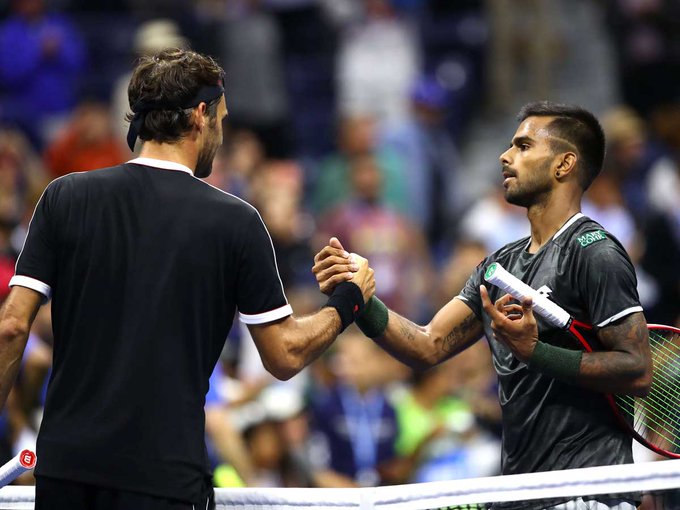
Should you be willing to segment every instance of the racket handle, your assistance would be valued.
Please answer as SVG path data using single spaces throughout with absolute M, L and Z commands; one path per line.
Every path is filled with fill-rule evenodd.
M 1 467 L 0 468 L 0 487 L 4 487 L 13 481 L 22 474 L 27 471 L 33 469 L 36 463 L 36 455 L 33 451 L 25 449 Z
M 493 263 L 487 269 L 485 273 L 485 280 L 497 286 L 520 301 L 524 298 L 528 296 L 532 298 L 532 306 L 535 311 L 553 325 L 564 329 L 569 323 L 571 319 L 569 313 L 525 283 L 507 271 L 498 263 Z

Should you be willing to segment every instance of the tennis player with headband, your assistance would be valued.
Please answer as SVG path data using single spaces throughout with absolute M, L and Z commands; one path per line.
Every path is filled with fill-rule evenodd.
M 133 112 L 128 140 L 132 148 L 138 136 L 143 142 L 140 157 L 116 167 L 68 175 L 50 183 L 36 207 L 5 305 L 0 312 L 0 405 L 4 403 L 16 375 L 31 324 L 40 304 L 52 297 L 54 337 L 54 365 L 47 393 L 44 416 L 37 443 L 36 510 L 203 510 L 215 506 L 204 440 L 204 402 L 209 380 L 237 310 L 241 320 L 247 324 L 266 368 L 277 378 L 288 379 L 319 355 L 357 315 L 374 292 L 373 271 L 361 257 L 345 259 L 345 272 L 353 271 L 353 279 L 336 288 L 323 309 L 307 317 L 294 317 L 280 282 L 271 240 L 258 212 L 250 205 L 197 179 L 210 174 L 213 157 L 222 142 L 222 122 L 227 114 L 221 69 L 212 59 L 194 52 L 174 49 L 140 59 L 130 80 L 129 101 Z
M 546 102 L 526 104 L 519 113 L 520 124 L 509 147 L 500 157 L 506 201 L 526 208 L 532 236 L 513 242 L 487 257 L 472 274 L 461 293 L 442 308 L 427 326 L 420 326 L 386 308 L 375 295 L 357 321 L 364 333 L 408 366 L 423 369 L 437 364 L 461 352 L 484 335 L 489 341 L 498 378 L 503 427 L 502 474 L 511 474 L 626 463 L 632 462 L 632 438 L 619 426 L 602 393 L 645 395 L 651 385 L 651 361 L 646 323 L 638 298 L 634 268 L 623 247 L 609 232 L 580 212 L 583 193 L 600 172 L 606 142 L 598 120 L 582 108 Z M 524 282 L 544 292 L 577 319 L 596 325 L 598 352 L 583 353 L 566 333 L 533 316 L 530 299 L 518 305 L 496 287 L 486 289 L 482 273 L 495 261 Z M 345 278 L 342 244 L 335 237 L 315 258 L 314 270 L 322 291 L 328 293 Z M 574 503 L 556 502 L 554 508 L 601 508 L 635 509 L 634 501 L 589 501 Z M 520 508 L 533 508 L 527 501 Z

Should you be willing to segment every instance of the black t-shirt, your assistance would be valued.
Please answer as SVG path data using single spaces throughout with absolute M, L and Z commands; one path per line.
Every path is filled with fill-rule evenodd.
M 139 158 L 121 166 L 62 177 L 49 184 L 35 210 L 12 285 L 26 286 L 53 298 L 54 361 L 37 448 L 39 460 L 35 474 L 196 502 L 202 499 L 211 485 L 204 440 L 204 400 L 210 378 L 237 310 L 243 322 L 254 324 L 274 321 L 291 314 L 279 277 L 270 237 L 257 211 L 249 204 L 194 177 L 188 168 L 174 163 Z
M 631 439 L 618 424 L 603 394 L 557 380 L 527 368 L 526 364 L 516 359 L 508 348 L 493 338 L 488 315 L 482 310 L 479 285 L 486 284 L 492 303 L 506 293 L 483 280 L 483 273 L 492 262 L 499 262 L 511 273 L 550 298 L 578 320 L 602 327 L 631 313 L 642 310 L 638 298 L 634 269 L 623 247 L 602 226 L 579 213 L 573 217 L 535 254 L 528 253 L 529 237 L 508 245 L 489 256 L 479 265 L 458 297 L 468 304 L 482 323 L 492 351 L 494 365 L 499 378 L 499 397 L 503 412 L 503 436 L 502 473 L 512 474 L 627 463 L 632 462 Z M 581 346 L 565 332 L 550 325 L 536 314 L 540 341 L 577 350 Z

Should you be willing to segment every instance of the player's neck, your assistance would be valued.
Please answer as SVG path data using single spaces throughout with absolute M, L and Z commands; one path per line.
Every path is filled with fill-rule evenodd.
M 198 152 L 193 143 L 186 141 L 181 141 L 173 144 L 165 143 L 160 143 L 152 141 L 146 141 L 142 146 L 139 156 L 178 163 L 183 165 L 195 172 L 198 156 Z
M 545 244 L 550 241 L 555 234 L 572 216 L 580 211 L 580 196 L 568 197 L 553 194 L 544 202 L 533 205 L 528 208 L 527 214 L 531 227 L 531 241 L 528 251 L 531 253 L 535 253 Z

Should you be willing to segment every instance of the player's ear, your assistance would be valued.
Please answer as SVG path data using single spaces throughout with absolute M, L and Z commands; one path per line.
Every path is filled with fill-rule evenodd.
M 192 116 L 192 122 L 195 127 L 200 131 L 204 128 L 205 122 L 205 117 L 207 110 L 207 106 L 205 102 L 201 102 L 200 104 L 193 109 Z
M 559 154 L 557 162 L 555 169 L 555 177 L 558 179 L 562 179 L 567 176 L 573 173 L 575 170 L 578 159 L 576 154 L 573 152 L 565 152 L 560 154 Z

